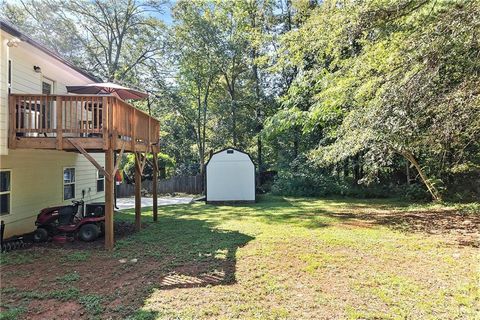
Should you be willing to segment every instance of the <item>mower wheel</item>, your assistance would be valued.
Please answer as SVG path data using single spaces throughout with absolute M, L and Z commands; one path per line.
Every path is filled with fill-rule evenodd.
M 100 229 L 97 225 L 89 223 L 90 224 L 86 224 L 81 227 L 78 234 L 80 239 L 87 242 L 93 241 L 98 238 L 98 237 L 100 233 Z
M 46 242 L 48 239 L 48 231 L 44 228 L 38 227 L 34 233 L 33 238 L 34 242 L 38 243 L 41 242 Z

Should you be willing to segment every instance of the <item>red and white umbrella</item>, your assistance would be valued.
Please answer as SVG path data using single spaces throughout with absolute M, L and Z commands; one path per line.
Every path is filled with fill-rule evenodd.
M 113 94 L 124 100 L 129 99 L 142 99 L 148 97 L 148 94 L 140 91 L 129 88 L 113 83 L 108 82 L 106 83 L 93 83 L 85 85 L 73 86 L 66 86 L 68 93 L 85 94 Z

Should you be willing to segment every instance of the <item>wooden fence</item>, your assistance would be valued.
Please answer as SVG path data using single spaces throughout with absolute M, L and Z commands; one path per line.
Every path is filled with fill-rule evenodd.
M 202 175 L 198 175 L 194 176 L 179 176 L 168 179 L 158 181 L 157 189 L 159 194 L 178 193 L 178 192 L 192 194 L 199 194 L 203 193 L 204 187 L 204 181 Z M 134 185 L 124 182 L 117 186 L 117 197 L 129 197 L 134 195 Z M 148 194 L 152 193 L 152 189 L 153 183 L 151 180 L 143 180 L 142 183 L 142 190 L 145 190 Z

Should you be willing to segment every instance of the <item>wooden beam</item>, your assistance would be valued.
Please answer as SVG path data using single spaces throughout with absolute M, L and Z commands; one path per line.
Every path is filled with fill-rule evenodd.
M 15 148 L 24 149 L 45 149 L 56 150 L 56 137 L 16 137 L 13 135 L 11 139 L 15 144 Z M 101 137 L 89 137 L 87 138 L 71 137 L 62 139 L 62 149 L 68 151 L 78 151 L 71 141 L 74 141 L 81 144 L 82 147 L 89 152 L 105 152 L 103 140 Z M 124 148 L 124 152 L 134 152 L 130 149 L 131 145 L 129 141 L 119 140 L 116 145 L 112 146 L 112 149 L 121 151 Z M 136 150 L 140 152 L 145 152 L 148 147 L 138 145 Z
M 158 203 L 157 205 L 158 197 L 157 191 L 158 179 L 158 156 L 156 152 L 152 152 L 153 158 L 153 174 L 152 181 L 153 187 L 152 185 L 153 199 L 153 220 L 155 223 L 158 219 Z
M 131 148 L 134 152 L 135 151 L 136 139 L 136 110 L 135 108 L 129 112 L 131 112 L 130 116 L 131 116 L 130 122 L 131 124 L 131 146 Z
M 107 97 L 103 97 L 102 100 L 102 128 L 103 148 L 104 150 L 108 150 L 110 146 L 109 133 L 109 124 L 110 106 L 110 102 L 109 104 L 110 99 Z
M 115 173 L 114 168 L 110 169 L 111 170 L 105 169 L 83 148 L 82 145 L 79 143 L 73 139 L 67 139 L 81 154 L 95 166 L 98 170 L 104 174 L 107 179 L 112 179 L 112 177 Z
M 141 227 L 141 176 L 142 175 L 141 171 L 139 155 L 135 152 L 135 229 L 136 231 L 140 231 Z
M 37 149 L 47 149 L 56 150 L 56 137 L 15 137 L 16 148 Z M 84 149 L 91 151 L 102 151 L 102 138 L 91 138 L 74 138 L 62 139 L 62 150 L 77 150 L 71 142 L 72 140 L 76 141 L 80 143 Z
M 117 159 L 117 163 L 115 165 L 114 169 L 112 173 L 113 178 L 114 177 L 118 169 L 120 163 L 125 149 L 125 141 L 123 141 L 123 144 L 120 152 Z
M 147 162 L 147 160 L 148 146 L 144 156 L 141 152 L 135 152 L 135 157 L 138 157 L 139 159 L 138 164 L 136 161 L 136 165 L 137 163 L 139 167 L 138 168 L 140 171 L 140 173 L 143 173 L 143 169 L 145 169 L 145 165 Z
M 105 248 L 108 250 L 112 250 L 114 246 L 114 186 L 115 180 L 110 178 L 105 180 Z M 105 151 L 105 165 L 107 171 L 112 172 L 114 165 L 114 152 L 111 148 Z
M 58 96 L 57 95 L 56 102 L 56 146 L 57 150 L 62 150 L 63 148 L 63 117 L 62 98 Z

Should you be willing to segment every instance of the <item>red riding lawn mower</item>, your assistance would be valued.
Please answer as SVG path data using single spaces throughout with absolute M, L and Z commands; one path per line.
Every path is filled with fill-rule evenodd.
M 85 205 L 83 200 L 78 201 L 73 200 L 71 205 L 50 207 L 41 210 L 37 217 L 35 224 L 37 228 L 33 236 L 34 242 L 44 242 L 51 239 L 55 242 L 64 243 L 68 240 L 72 241 L 76 238 L 89 242 L 97 239 L 100 235 L 104 233 L 105 211 L 105 205 L 102 203 L 96 203 Z

